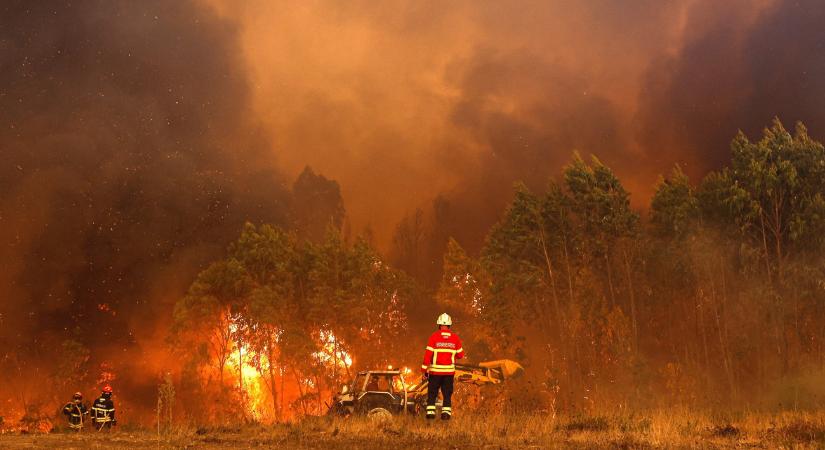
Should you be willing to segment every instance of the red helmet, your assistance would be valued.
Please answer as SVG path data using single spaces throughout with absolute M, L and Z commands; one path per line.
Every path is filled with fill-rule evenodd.
M 77 392 L 73 394 L 73 399 L 82 399 L 82 393 L 78 392 Z
M 103 387 L 102 392 L 108 394 L 112 394 L 113 392 L 113 390 L 111 386 L 109 385 L 107 385 Z

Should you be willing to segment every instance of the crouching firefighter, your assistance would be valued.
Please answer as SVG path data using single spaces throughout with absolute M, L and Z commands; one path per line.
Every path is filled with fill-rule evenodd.
M 95 426 L 99 431 L 105 428 L 109 429 L 111 426 L 116 424 L 114 403 L 111 398 L 113 391 L 110 385 L 106 385 L 102 390 L 101 396 L 94 401 L 91 410 L 92 419 L 94 422 Z
M 441 420 L 450 420 L 452 413 L 451 400 L 454 384 L 455 360 L 465 357 L 461 342 L 458 336 L 450 330 L 452 319 L 448 314 L 444 313 L 439 316 L 436 323 L 439 328 L 430 337 L 426 347 L 422 369 L 424 377 L 428 379 L 428 391 L 426 413 L 427 419 L 434 419 L 436 415 L 436 401 L 440 389 L 443 399 L 441 414 Z
M 87 407 L 83 402 L 83 398 L 81 392 L 76 392 L 73 396 L 72 400 L 63 407 L 62 412 L 67 418 L 70 428 L 77 431 L 81 431 L 84 425 L 85 420 L 89 413 Z

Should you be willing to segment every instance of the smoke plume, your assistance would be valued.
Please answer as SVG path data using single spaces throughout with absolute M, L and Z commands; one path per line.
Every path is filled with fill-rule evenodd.
M 210 9 L 187 1 L 110 1 L 44 2 L 10 1 L 0 7 L 0 253 L 4 266 L 0 274 L 0 337 L 6 358 L 20 353 L 28 362 L 60 355 L 60 343 L 71 338 L 91 347 L 93 364 L 108 364 L 122 373 L 129 367 L 151 369 L 172 305 L 200 268 L 221 254 L 226 243 L 236 236 L 245 220 L 282 223 L 286 190 L 269 160 L 269 140 L 257 127 L 249 112 L 250 93 L 235 26 L 215 16 Z M 150 371 L 146 384 L 155 382 Z
M 415 208 L 434 209 L 442 228 L 470 249 L 476 249 L 510 197 L 511 184 L 519 179 L 538 190 L 577 152 L 596 155 L 615 169 L 642 208 L 657 176 L 678 162 L 695 178 L 727 161 L 728 143 L 738 128 L 753 134 L 776 114 L 787 123 L 802 119 L 818 139 L 825 127 L 825 3 L 813 0 L 710 1 L 487 1 L 441 2 L 425 0 L 276 2 L 259 0 L 34 2 L 11 0 L 0 6 L 0 259 L 0 339 L 10 353 L 24 348 L 45 358 L 67 337 L 93 345 L 97 362 L 118 359 L 141 365 L 162 336 L 171 305 L 199 269 L 219 255 L 246 220 L 285 223 L 291 198 L 288 186 L 307 165 L 339 182 L 353 231 L 373 230 L 379 246 L 388 247 L 396 223 Z
M 453 226 L 464 244 L 476 249 L 508 198 L 513 181 L 521 180 L 538 189 L 566 163 L 573 151 L 596 155 L 618 172 L 640 208 L 645 205 L 658 175 L 679 164 L 695 178 L 727 161 L 728 144 L 739 128 L 754 134 L 776 114 L 788 123 L 803 119 L 816 137 L 823 125 L 823 30 L 820 25 L 825 9 L 821 2 L 780 0 L 714 2 L 607 1 L 429 2 L 399 0 L 383 3 L 316 1 L 293 5 L 260 1 L 238 3 L 212 0 L 220 14 L 239 24 L 247 67 L 254 87 L 253 106 L 272 134 L 278 164 L 288 173 L 297 174 L 307 164 L 340 181 L 354 228 L 372 227 L 380 244 L 386 245 L 399 218 L 439 196 L 448 199 L 462 222 Z

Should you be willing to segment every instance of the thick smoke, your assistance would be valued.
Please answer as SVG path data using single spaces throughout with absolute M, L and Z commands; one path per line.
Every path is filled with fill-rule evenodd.
M 646 159 L 662 165 L 674 160 L 686 162 L 690 173 L 699 177 L 706 169 L 720 166 L 728 160 L 727 144 L 739 129 L 754 137 L 777 115 L 789 126 L 800 119 L 808 126 L 814 136 L 821 137 L 825 131 L 825 27 L 825 3 L 814 0 L 772 2 L 764 9 L 756 8 L 756 15 L 749 2 L 720 2 L 711 10 L 695 7 L 687 21 L 684 46 L 676 54 L 653 62 L 648 69 L 642 91 L 638 117 L 640 145 L 645 149 Z
M 0 342 L 6 357 L 17 352 L 29 361 L 60 356 L 60 342 L 72 338 L 92 347 L 92 363 L 111 363 L 117 372 L 125 372 L 127 361 L 136 368 L 150 368 L 172 306 L 198 269 L 218 256 L 247 220 L 282 223 L 284 215 L 285 189 L 261 150 L 269 150 L 267 141 L 250 120 L 248 87 L 235 28 L 206 9 L 189 1 L 76 1 L 5 1 L 0 8 L 0 216 L 0 299 Z M 150 385 L 155 381 L 151 374 L 142 381 Z
M 513 181 L 522 180 L 539 189 L 577 151 L 598 156 L 620 174 L 638 208 L 644 208 L 658 175 L 680 163 L 695 178 L 727 161 L 729 142 L 739 128 L 753 134 L 777 115 L 787 122 L 806 120 L 816 137 L 823 125 L 823 3 L 812 1 L 606 1 L 428 2 L 399 0 L 388 2 L 304 2 L 299 7 L 269 1 L 235 2 L 211 0 L 219 12 L 239 24 L 249 73 L 256 90 L 255 108 L 272 132 L 281 168 L 296 175 L 307 163 L 340 181 L 354 228 L 372 227 L 381 246 L 389 244 L 394 224 L 417 207 L 427 208 L 435 197 L 447 198 L 456 212 L 458 236 L 466 246 L 477 248 L 507 200 Z

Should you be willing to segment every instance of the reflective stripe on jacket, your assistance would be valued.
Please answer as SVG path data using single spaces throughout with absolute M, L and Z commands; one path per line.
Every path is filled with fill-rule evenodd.
M 86 406 L 82 403 L 76 403 L 73 401 L 66 404 L 62 410 L 63 414 L 67 416 L 70 428 L 74 429 L 78 429 L 82 427 L 83 419 L 83 415 L 89 414 Z
M 101 397 L 95 400 L 91 409 L 93 420 L 98 423 L 104 423 L 113 421 L 115 417 L 115 410 L 114 405 L 111 399 Z
M 424 358 L 421 370 L 434 375 L 452 375 L 455 371 L 455 360 L 463 358 L 464 354 L 460 338 L 450 330 L 438 330 L 431 335 L 425 350 Z

